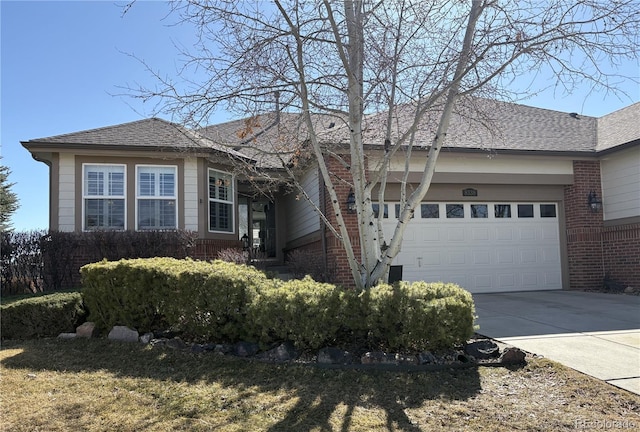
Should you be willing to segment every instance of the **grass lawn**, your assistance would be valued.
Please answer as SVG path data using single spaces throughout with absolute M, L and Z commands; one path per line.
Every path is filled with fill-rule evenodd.
M 225 357 L 211 353 L 196 354 L 102 340 L 66 340 L 48 339 L 22 342 L 8 341 L 0 351 L 0 415 L 2 431 L 169 431 L 173 430 L 266 431 L 571 431 L 586 427 L 626 425 L 628 430 L 640 430 L 640 397 L 546 360 L 536 359 L 521 368 L 483 367 L 432 372 L 398 372 L 346 369 L 340 370 L 290 364 L 276 365 Z

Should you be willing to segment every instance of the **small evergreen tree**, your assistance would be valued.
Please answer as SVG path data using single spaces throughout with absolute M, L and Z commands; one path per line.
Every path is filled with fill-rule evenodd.
M 0 165 L 0 231 L 8 231 L 12 229 L 10 222 L 9 222 L 13 213 L 18 209 L 19 205 L 17 195 L 11 191 L 11 187 L 16 183 L 8 183 L 8 178 L 11 173 L 10 169 L 4 165 Z

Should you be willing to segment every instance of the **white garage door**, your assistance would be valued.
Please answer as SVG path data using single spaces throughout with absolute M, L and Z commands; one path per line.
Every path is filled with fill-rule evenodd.
M 402 266 L 403 280 L 414 281 L 420 280 L 453 282 L 474 293 L 562 289 L 557 205 L 552 203 L 525 203 L 483 202 L 479 203 L 423 203 L 416 212 L 405 233 L 402 249 L 393 264 Z M 393 232 L 396 216 L 399 212 L 399 204 L 385 204 L 384 227 L 386 238 Z

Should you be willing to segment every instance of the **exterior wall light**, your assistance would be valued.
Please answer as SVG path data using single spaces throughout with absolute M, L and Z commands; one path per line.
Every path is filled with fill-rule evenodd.
M 592 190 L 589 194 L 588 197 L 588 205 L 592 212 L 598 212 L 602 207 L 602 201 L 597 197 L 596 192 Z
M 242 245 L 243 251 L 247 251 L 249 248 L 249 238 L 247 234 L 245 233 L 241 238 Z
M 355 196 L 352 189 L 351 189 L 348 196 L 346 201 L 347 211 L 348 213 L 352 214 L 356 212 L 356 209 Z

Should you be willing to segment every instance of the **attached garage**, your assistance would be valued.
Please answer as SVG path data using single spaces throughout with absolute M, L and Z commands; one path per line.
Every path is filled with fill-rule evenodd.
M 562 280 L 558 208 L 556 203 L 544 202 L 431 202 L 421 204 L 405 233 L 401 251 L 394 261 L 394 265 L 402 266 L 402 279 L 410 281 L 420 280 L 454 282 L 474 293 L 544 290 L 562 289 Z M 383 228 L 387 239 L 392 234 L 400 204 L 386 204 L 383 214 Z

